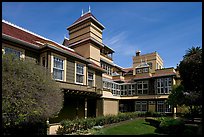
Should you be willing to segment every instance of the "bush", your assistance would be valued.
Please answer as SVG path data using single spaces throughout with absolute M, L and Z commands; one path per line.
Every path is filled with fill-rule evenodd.
M 71 121 L 69 120 L 63 120 L 61 123 L 61 127 L 58 128 L 57 133 L 58 134 L 62 135 L 65 134 L 70 134 L 79 130 L 85 130 L 90 129 L 95 126 L 101 126 L 114 123 L 117 123 L 121 121 L 128 120 L 132 118 L 134 118 L 138 117 L 138 113 L 134 112 L 130 112 L 126 113 L 120 113 L 117 115 L 110 115 L 93 118 L 81 119 L 76 119 Z M 142 115 L 144 114 L 143 112 Z
M 158 128 L 158 130 L 160 133 L 171 134 L 169 135 L 176 134 L 182 134 L 184 130 L 185 127 L 184 122 L 182 119 L 164 118 L 166 119 L 161 120 L 161 122 Z
M 150 123 L 150 125 L 155 127 L 158 128 L 161 122 L 160 120 L 153 118 L 145 118 L 145 121 Z
M 19 130 L 19 132 L 15 131 L 15 133 L 21 134 L 25 133 L 32 134 L 34 133 L 29 130 L 29 128 L 34 129 L 39 122 L 43 124 L 48 118 L 58 114 L 57 113 L 61 110 L 63 103 L 63 94 L 58 85 L 51 77 L 51 75 L 49 71 L 43 67 L 33 62 L 34 61 L 16 59 L 13 55 L 7 55 L 2 55 L 2 122 L 3 134 L 12 134 L 14 131 L 8 131 L 14 129 Z M 30 131 L 22 132 L 20 131 L 27 129 Z M 46 130 L 45 128 L 41 130 Z

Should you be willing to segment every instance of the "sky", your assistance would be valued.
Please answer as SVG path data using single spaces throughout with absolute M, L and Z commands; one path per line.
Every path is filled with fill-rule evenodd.
M 176 67 L 182 59 L 187 50 L 194 46 L 202 47 L 202 2 L 2 2 L 2 19 L 3 19 L 12 23 L 56 42 L 62 44 L 64 37 L 65 36 L 69 38 L 67 27 L 73 24 L 81 15 L 82 11 L 87 12 L 90 5 L 91 8 L 91 12 L 105 28 L 103 31 L 103 43 L 114 49 L 113 59 L 115 64 L 125 68 L 132 67 L 132 58 L 137 50 L 141 50 L 141 54 L 151 53 L 156 51 L 161 57 L 163 59 L 165 68 Z

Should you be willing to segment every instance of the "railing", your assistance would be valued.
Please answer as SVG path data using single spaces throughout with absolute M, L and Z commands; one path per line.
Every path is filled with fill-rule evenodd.
M 61 81 L 55 81 L 59 84 L 60 88 L 62 88 L 72 90 L 86 91 L 84 92 L 88 91 L 89 92 L 96 92 L 98 94 L 102 94 L 102 89 L 95 87 L 90 87 L 86 85 L 84 85 L 73 83 Z

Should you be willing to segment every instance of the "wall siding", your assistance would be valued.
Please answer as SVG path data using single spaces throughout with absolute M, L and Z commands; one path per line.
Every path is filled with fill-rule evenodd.
M 102 74 L 98 72 L 95 72 L 96 82 L 95 84 L 97 88 L 103 89 L 102 88 Z
M 66 77 L 66 81 L 69 82 L 74 83 L 75 81 L 75 62 L 72 60 L 68 58 L 67 59 L 67 66 Z
M 40 62 L 39 54 L 38 54 L 35 52 L 29 50 L 25 50 L 25 59 L 28 60 L 35 62 Z

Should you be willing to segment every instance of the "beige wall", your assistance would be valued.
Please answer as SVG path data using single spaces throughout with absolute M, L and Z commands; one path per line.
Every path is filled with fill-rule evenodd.
M 87 33 L 91 30 L 90 29 L 87 25 L 87 27 L 81 29 L 72 33 L 71 34 L 69 37 L 70 41 L 71 40 L 79 36 L 80 35 L 85 34 L 83 33 Z
M 102 55 L 100 55 L 100 58 L 106 60 L 108 62 L 113 63 L 113 60 L 110 59 Z
M 90 61 L 94 61 L 96 64 L 100 66 L 100 49 L 92 44 L 91 43 L 90 50 L 90 57 L 88 57 L 92 60 Z
M 82 45 L 74 48 L 75 51 L 86 58 L 88 58 L 90 55 L 90 43 L 89 43 Z M 86 49 L 86 50 L 85 51 L 85 49 Z
M 117 115 L 119 110 L 118 106 L 119 108 L 119 104 L 118 100 L 107 99 L 103 99 L 103 111 L 104 109 L 103 114 L 106 115 Z
M 149 103 L 148 107 L 148 111 L 155 112 L 155 103 L 154 105 L 150 105 Z
M 152 72 L 155 72 L 156 68 L 156 64 L 158 63 L 159 65 L 163 67 L 163 61 L 160 56 L 159 56 L 157 52 L 153 52 L 155 53 L 151 53 L 138 56 L 133 56 L 133 75 L 135 75 L 135 67 L 137 67 L 140 63 L 141 65 L 141 58 L 143 62 L 144 61 L 148 60 L 147 61 L 147 63 L 150 62 L 152 63 Z
M 102 77 L 110 79 L 112 79 L 112 76 L 109 75 L 105 73 L 104 74 L 103 72 Z

